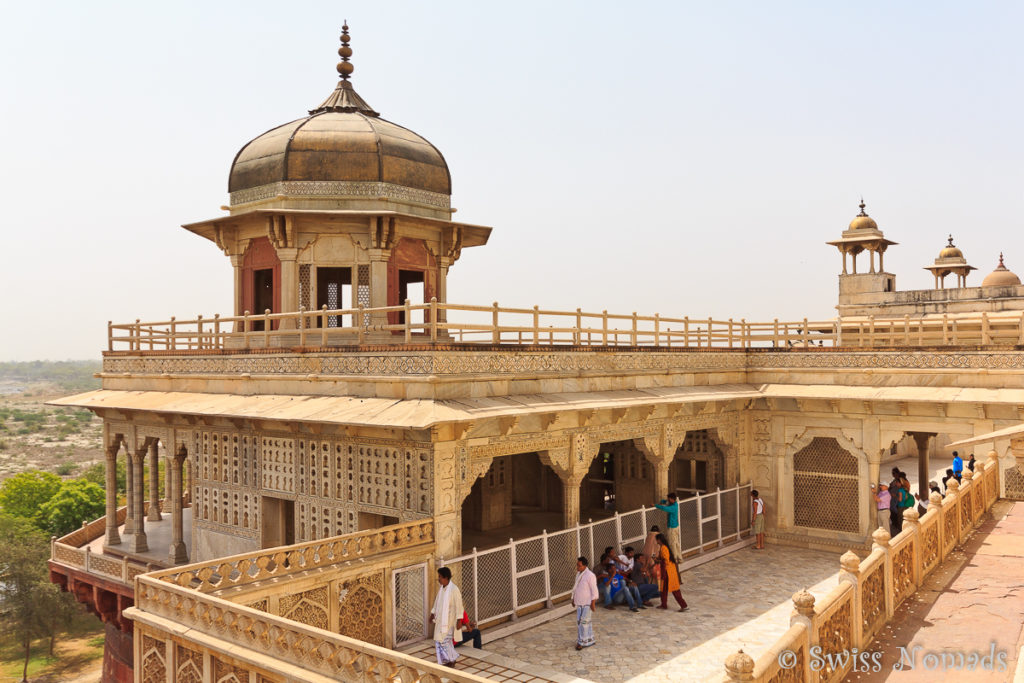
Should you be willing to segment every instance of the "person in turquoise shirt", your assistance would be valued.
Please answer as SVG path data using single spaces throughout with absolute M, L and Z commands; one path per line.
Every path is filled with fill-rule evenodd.
M 678 545 L 679 531 L 678 532 L 679 524 L 678 497 L 675 492 L 670 492 L 665 499 L 662 500 L 654 507 L 667 513 L 667 524 L 668 530 L 666 534 L 671 546 L 674 555 L 679 558 L 680 554 Z

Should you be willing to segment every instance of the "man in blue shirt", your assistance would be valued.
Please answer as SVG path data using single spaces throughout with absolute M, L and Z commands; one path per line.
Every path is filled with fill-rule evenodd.
M 678 539 L 679 537 L 679 523 L 678 498 L 676 492 L 670 492 L 665 499 L 662 500 L 654 507 L 667 513 L 667 524 L 668 530 L 665 535 L 669 540 L 673 554 L 677 558 L 681 557 Z
M 961 481 L 963 468 L 963 460 L 959 455 L 957 451 L 953 451 L 953 473 L 956 478 L 958 482 Z

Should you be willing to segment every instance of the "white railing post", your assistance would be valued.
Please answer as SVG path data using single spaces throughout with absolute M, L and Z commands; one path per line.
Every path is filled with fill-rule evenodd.
M 637 344 L 637 314 L 635 310 L 632 313 L 631 344 L 634 348 Z
M 540 341 L 539 334 L 539 306 L 535 305 L 533 308 L 533 345 L 539 345 Z
M 616 548 L 620 549 L 623 543 L 623 539 L 621 523 L 621 516 L 619 512 L 615 512 L 615 516 L 616 542 Z
M 516 550 L 516 545 L 514 539 L 509 538 L 510 554 L 510 571 L 511 581 L 512 603 L 512 608 L 511 621 L 518 621 L 517 611 L 519 606 L 518 601 L 518 588 L 517 573 Z
M 660 318 L 659 313 L 654 313 L 654 346 L 660 346 Z
M 582 313 L 581 308 L 576 308 L 576 319 L 574 335 L 573 339 L 575 345 L 580 345 L 582 337 Z
M 223 340 L 221 339 L 220 326 L 220 314 L 214 314 L 214 330 L 212 340 L 211 348 L 223 348 Z
M 472 552 L 473 593 L 474 599 L 474 607 L 477 613 L 474 617 L 478 620 L 480 620 L 479 586 L 478 557 L 478 552 L 476 547 L 473 547 Z
M 300 347 L 306 347 L 306 322 L 305 307 L 300 304 L 298 313 L 299 317 L 299 321 Z
M 703 519 L 701 493 L 697 492 L 695 497 L 696 503 L 697 531 L 698 529 L 698 543 L 699 553 L 703 554 L 704 550 L 703 547 L 704 543 L 703 534 Z M 679 528 L 681 529 L 681 524 Z
M 689 347 L 689 320 L 687 315 L 684 319 L 684 347 Z
M 203 316 L 198 314 L 197 319 L 197 336 L 196 349 L 203 349 Z M 152 350 L 152 341 L 149 346 Z
M 545 596 L 546 594 L 545 606 L 549 608 L 553 607 L 551 580 L 550 582 L 548 535 L 546 529 L 542 529 L 542 548 L 543 554 L 542 558 L 545 586 Z
M 605 309 L 602 314 L 602 345 L 607 347 L 608 343 L 608 313 Z
M 272 311 L 268 308 L 264 312 L 264 348 L 269 348 L 269 339 L 270 335 L 271 321 L 269 317 Z
M 722 527 L 722 506 L 721 489 L 718 489 L 717 494 L 717 526 L 718 546 L 721 547 L 724 545 Z

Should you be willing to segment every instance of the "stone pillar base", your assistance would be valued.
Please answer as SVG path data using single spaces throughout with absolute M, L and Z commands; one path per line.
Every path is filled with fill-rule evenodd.
M 186 547 L 182 541 L 178 543 L 172 543 L 169 548 L 169 554 L 168 558 L 171 563 L 176 564 L 183 564 L 188 563 L 189 559 Z

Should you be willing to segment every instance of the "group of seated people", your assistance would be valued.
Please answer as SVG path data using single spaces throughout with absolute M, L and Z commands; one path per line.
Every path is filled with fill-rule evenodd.
M 616 553 L 610 545 L 605 550 L 594 570 L 597 580 L 601 601 L 606 609 L 614 609 L 617 604 L 626 604 L 632 613 L 653 605 L 651 599 L 661 594 L 655 580 L 651 573 L 651 561 L 642 553 L 636 553 L 632 546 L 625 547 L 621 555 Z

